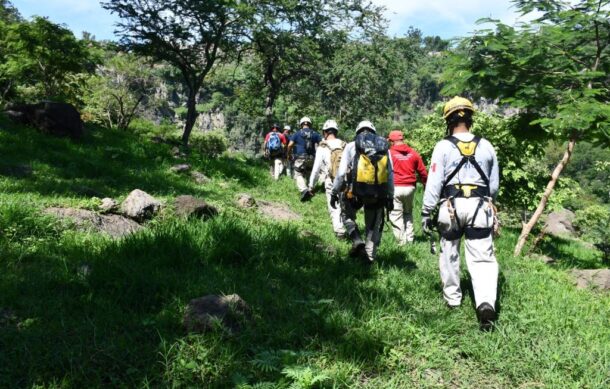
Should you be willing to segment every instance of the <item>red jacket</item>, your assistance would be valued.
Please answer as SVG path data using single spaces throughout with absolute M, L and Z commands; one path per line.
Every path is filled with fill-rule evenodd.
M 427 180 L 427 172 L 423 161 L 420 155 L 406 144 L 391 146 L 390 151 L 393 165 L 394 179 L 395 186 L 415 186 L 417 181 L 416 172 L 418 173 L 421 182 L 425 185 Z

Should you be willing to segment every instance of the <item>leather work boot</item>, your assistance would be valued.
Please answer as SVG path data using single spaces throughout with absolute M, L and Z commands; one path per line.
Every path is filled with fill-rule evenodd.
M 482 303 L 476 308 L 477 315 L 480 325 L 480 329 L 483 331 L 489 331 L 492 329 L 494 321 L 497 319 L 497 314 L 494 308 L 490 304 L 486 303 Z
M 359 231 L 356 229 L 350 233 L 349 236 L 352 241 L 352 246 L 349 252 L 350 257 L 355 257 L 359 256 L 363 252 L 365 245 L 364 241 L 361 238 Z
M 304 190 L 301 194 L 300 201 L 303 202 L 309 201 L 313 196 L 313 194 L 312 192 L 308 190 Z

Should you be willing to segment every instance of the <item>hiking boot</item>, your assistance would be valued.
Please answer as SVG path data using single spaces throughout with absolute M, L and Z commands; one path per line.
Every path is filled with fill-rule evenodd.
M 347 239 L 347 237 L 345 233 L 335 233 L 336 238 L 339 240 L 343 240 Z
M 483 331 L 488 331 L 492 329 L 494 321 L 497 319 L 497 314 L 494 308 L 490 304 L 486 303 L 483 303 L 478 306 L 476 310 L 477 315 L 480 325 L 480 329 Z
M 358 231 L 359 230 L 355 230 L 349 235 L 352 242 L 352 246 L 349 252 L 350 257 L 357 257 L 363 255 L 365 255 L 364 250 L 365 244 L 363 240 L 362 240 Z
M 313 194 L 311 191 L 307 190 L 306 190 L 302 192 L 301 193 L 300 201 L 303 202 L 309 201 L 313 196 Z

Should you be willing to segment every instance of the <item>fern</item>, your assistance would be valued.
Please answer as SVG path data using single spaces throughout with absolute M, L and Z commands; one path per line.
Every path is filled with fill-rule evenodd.
M 326 373 L 308 366 L 291 366 L 283 369 L 281 373 L 293 381 L 290 387 L 292 389 L 308 389 L 313 388 L 331 379 Z

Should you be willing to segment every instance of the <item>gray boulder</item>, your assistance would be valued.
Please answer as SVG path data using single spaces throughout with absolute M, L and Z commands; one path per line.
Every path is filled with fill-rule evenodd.
M 257 206 L 255 199 L 250 195 L 248 194 L 240 194 L 237 201 L 238 206 L 242 208 L 253 208 Z
M 61 219 L 66 219 L 72 221 L 78 230 L 83 231 L 93 231 L 107 234 L 114 238 L 120 238 L 135 232 L 142 228 L 139 224 L 129 219 L 119 215 L 100 215 L 92 211 L 82 209 L 68 208 L 60 208 L 52 207 L 44 210 L 45 214 L 52 215 Z
M 587 269 L 583 270 L 575 269 L 570 272 L 575 281 L 577 289 L 583 289 L 591 287 L 602 290 L 606 291 L 610 290 L 610 269 Z
M 161 203 L 153 197 L 141 190 L 135 188 L 121 204 L 121 210 L 124 215 L 138 221 L 142 221 L 153 217 L 161 209 Z
M 22 104 L 9 106 L 5 114 L 12 120 L 26 125 L 30 125 L 47 134 L 68 137 L 75 139 L 81 138 L 83 134 L 83 123 L 79 113 L 73 105 L 67 103 L 49 102 L 42 102 L 35 104 Z
M 179 165 L 175 165 L 170 168 L 170 171 L 174 173 L 183 173 L 188 171 L 191 169 L 191 165 L 187 164 L 177 164 Z
M 575 236 L 575 230 L 573 226 L 573 222 L 575 217 L 574 213 L 565 209 L 559 211 L 555 211 L 548 215 L 546 223 L 544 227 L 544 233 L 555 236 Z
M 117 201 L 111 198 L 102 198 L 101 203 L 98 207 L 99 211 L 103 213 L 112 213 L 118 211 L 119 205 Z
M 220 325 L 232 332 L 238 332 L 246 322 L 252 318 L 251 311 L 249 307 L 243 299 L 238 294 L 226 295 L 228 296 L 210 295 L 191 300 L 186 308 L 183 320 L 183 324 L 187 331 L 200 333 L 212 330 L 216 328 Z
M 191 171 L 191 176 L 196 183 L 201 185 L 209 183 L 211 180 L 206 176 L 202 173 L 197 171 L 193 171 L 192 173 Z
M 195 197 L 187 195 L 183 195 L 176 198 L 174 204 L 175 210 L 177 215 L 184 217 L 192 217 L 201 218 L 205 220 L 213 217 L 218 214 L 218 210 L 214 207 L 208 204 L 204 201 Z

